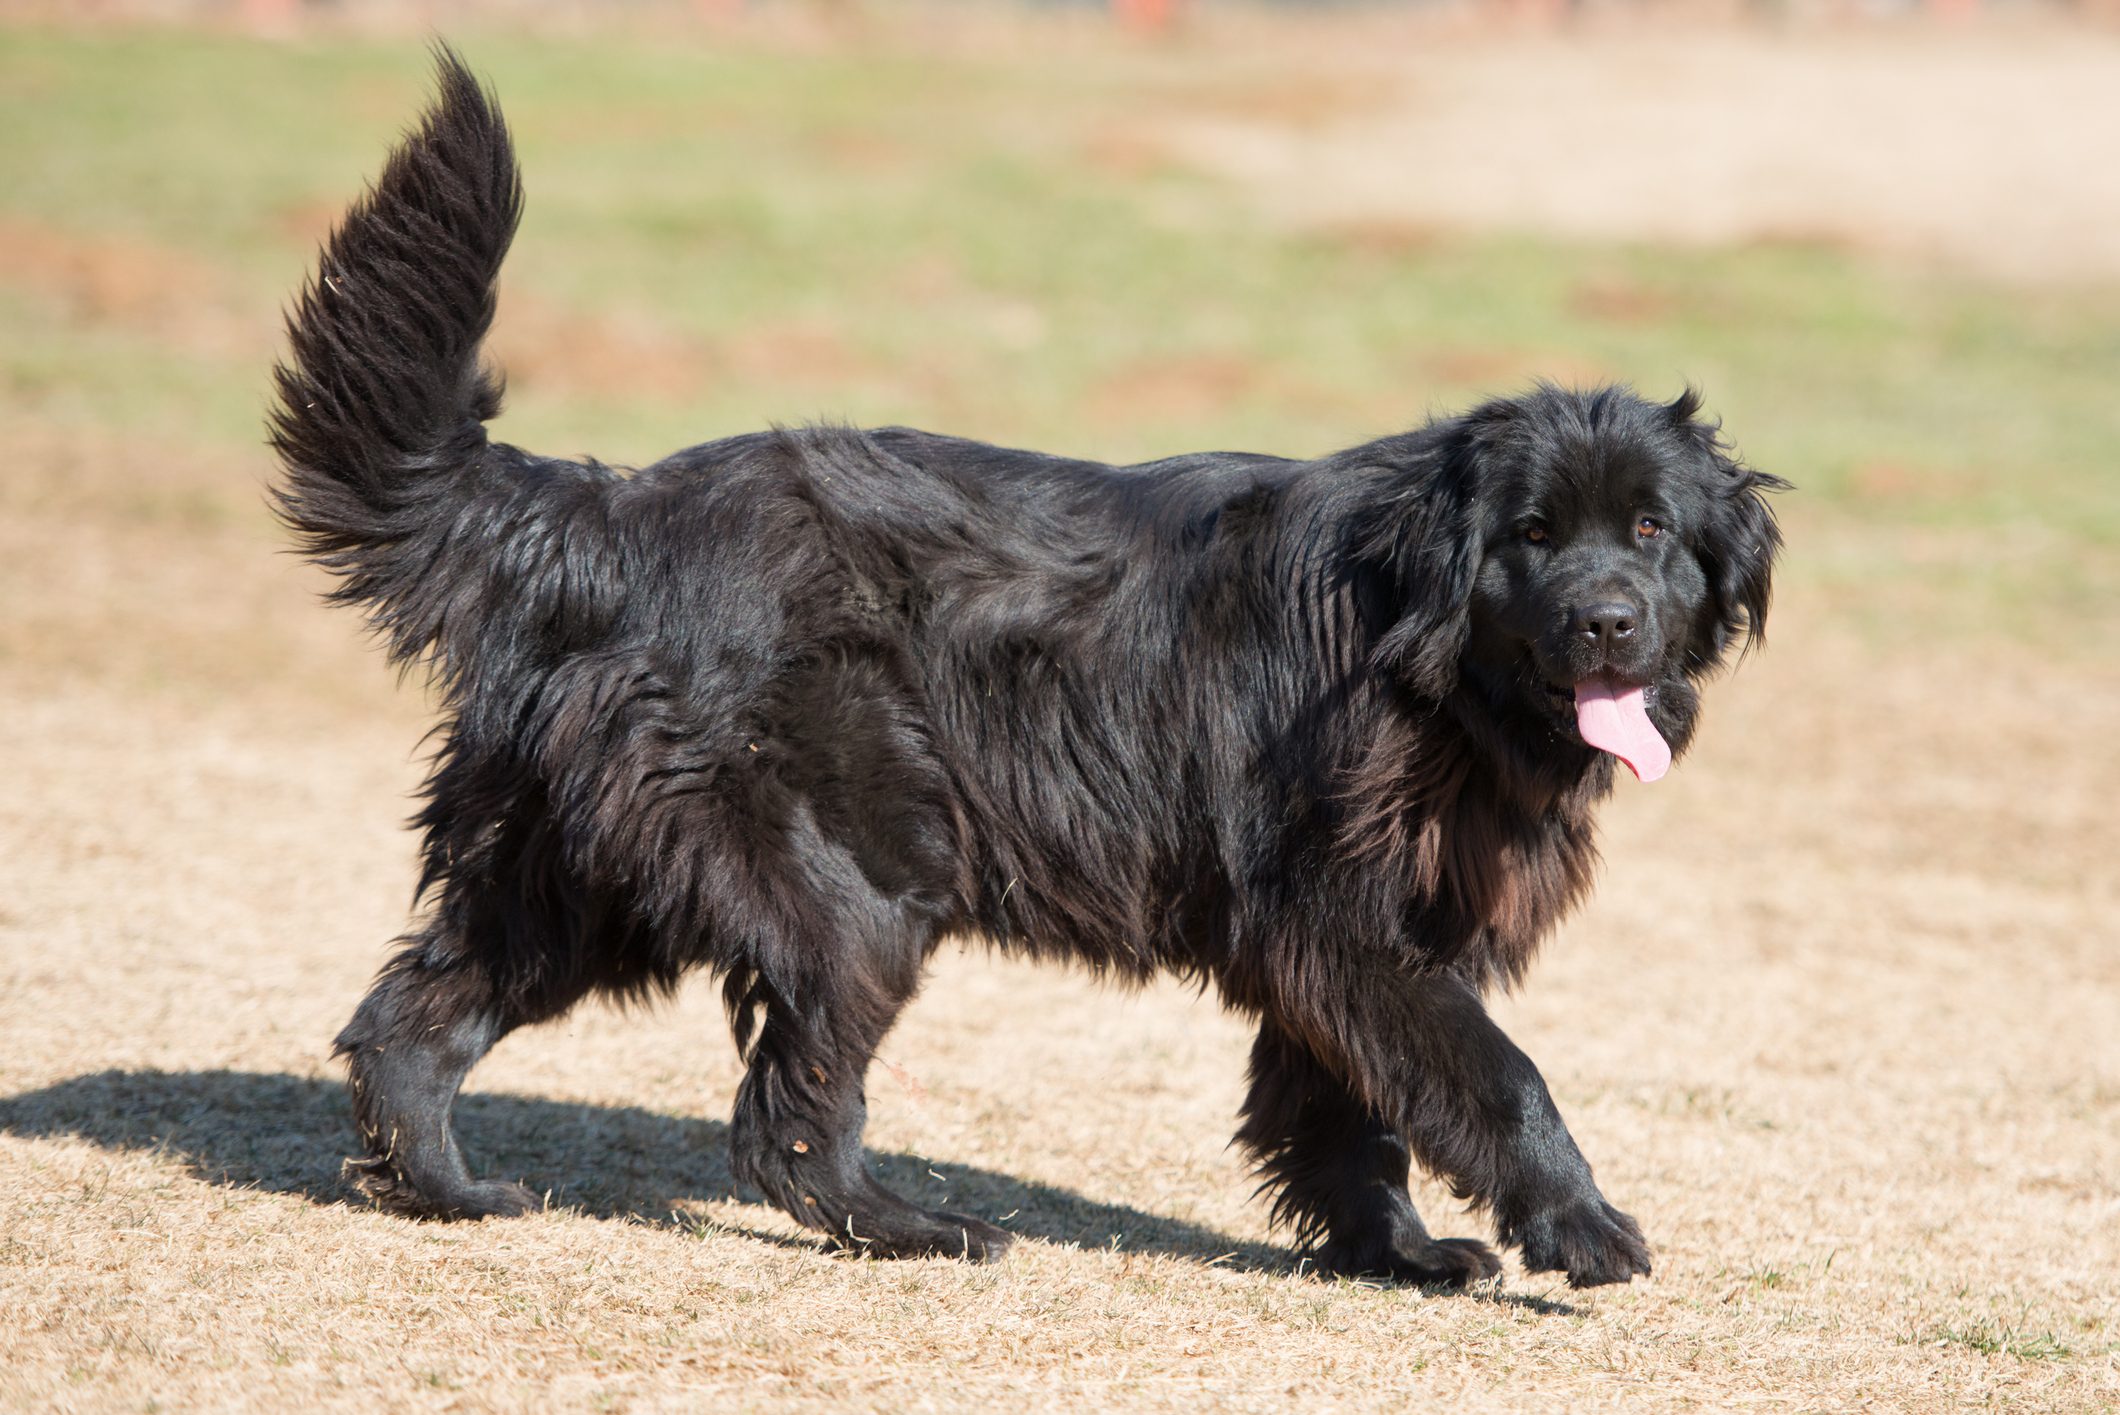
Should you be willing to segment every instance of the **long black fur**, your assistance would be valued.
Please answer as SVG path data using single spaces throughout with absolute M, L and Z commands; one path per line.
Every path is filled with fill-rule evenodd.
M 1603 1200 L 1534 1067 L 1485 1016 L 1481 992 L 1516 978 L 1592 873 L 1592 812 L 1614 768 L 1574 732 L 1569 685 L 1594 672 L 1650 683 L 1657 727 L 1681 751 L 1693 731 L 1697 682 L 1764 620 L 1778 533 L 1759 493 L 1779 484 L 1737 463 L 1687 394 L 1672 405 L 1547 387 L 1311 462 L 1223 452 L 1119 468 L 900 429 L 779 429 L 694 447 L 636 472 L 537 456 L 486 438 L 501 392 L 478 354 L 522 198 L 498 107 L 446 49 L 438 102 L 331 238 L 294 312 L 272 428 L 285 521 L 383 633 L 394 660 L 435 669 L 448 710 L 420 821 L 430 916 L 400 947 L 342 1035 L 362 1141 L 356 1180 L 386 1207 L 434 1217 L 517 1213 L 537 1203 L 521 1186 L 473 1179 L 449 1124 L 457 1085 L 497 1037 L 597 995 L 652 996 L 699 967 L 718 973 L 747 1070 L 733 1124 L 736 1172 L 809 1226 L 874 1253 L 995 1255 L 1008 1234 L 978 1219 L 924 1212 L 878 1186 L 861 1155 L 865 1068 L 948 935 L 1138 980 L 1168 971 L 1210 984 L 1260 1025 L 1241 1131 L 1284 1220 L 1332 1271 L 1458 1284 L 1499 1271 L 1484 1243 L 1430 1238 L 1406 1195 L 1416 1160 L 1488 1210 L 1527 1264 L 1590 1285 L 1649 1271 L 1638 1228 Z M 1584 625 L 1586 599 L 1618 595 L 1633 611 L 1621 638 Z

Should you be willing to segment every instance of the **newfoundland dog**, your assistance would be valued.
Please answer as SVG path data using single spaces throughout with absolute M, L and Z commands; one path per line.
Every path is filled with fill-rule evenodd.
M 1329 1272 L 1456 1286 L 1500 1271 L 1486 1243 L 1430 1236 L 1407 1194 L 1411 1160 L 1490 1212 L 1501 1242 L 1582 1287 L 1650 1272 L 1638 1225 L 1604 1199 L 1531 1061 L 1486 1016 L 1483 993 L 1514 980 L 1592 880 L 1594 812 L 1621 763 L 1651 781 L 1693 735 L 1700 682 L 1764 622 L 1779 534 L 1762 494 L 1781 484 L 1734 459 L 1690 390 L 1673 403 L 1547 387 L 1311 461 L 1215 452 L 1118 467 L 893 427 L 774 429 L 692 447 L 638 471 L 539 456 L 487 438 L 501 386 L 479 357 L 522 198 L 509 136 L 493 99 L 445 48 L 438 100 L 331 237 L 291 316 L 270 440 L 286 466 L 277 508 L 347 603 L 362 605 L 397 663 L 430 665 L 447 708 L 421 812 L 427 921 L 405 938 L 340 1036 L 363 1153 L 349 1164 L 360 1189 L 389 1210 L 434 1217 L 509 1215 L 539 1206 L 528 1188 L 473 1175 L 451 1129 L 458 1086 L 497 1038 L 596 996 L 659 995 L 699 967 L 718 975 L 746 1071 L 733 1111 L 733 1172 L 832 1242 L 875 1254 L 997 1256 L 1011 1235 L 979 1218 L 922 1210 L 879 1185 L 863 1161 L 864 1073 L 943 940 L 954 936 L 1135 981 L 1168 972 L 1209 984 L 1258 1027 L 1238 1138 L 1274 1196 L 1273 1210 Z

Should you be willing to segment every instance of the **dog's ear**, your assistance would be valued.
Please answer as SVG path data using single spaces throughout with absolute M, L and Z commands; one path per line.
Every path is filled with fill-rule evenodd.
M 1666 410 L 1675 430 L 1706 462 L 1711 511 L 1696 549 L 1709 582 L 1717 628 L 1714 649 L 1717 656 L 1730 639 L 1742 633 L 1750 644 L 1763 642 L 1775 563 L 1784 542 L 1765 494 L 1788 489 L 1789 482 L 1746 466 L 1723 439 L 1718 422 L 1700 417 L 1701 399 L 1697 390 L 1689 386 Z
M 1389 622 L 1371 653 L 1371 666 L 1425 697 L 1442 698 L 1454 690 L 1470 627 L 1470 604 L 1485 545 L 1479 489 L 1498 410 L 1492 407 L 1442 427 L 1439 440 L 1413 454 L 1408 465 L 1388 469 L 1385 492 L 1360 523 L 1355 553 L 1379 573 Z

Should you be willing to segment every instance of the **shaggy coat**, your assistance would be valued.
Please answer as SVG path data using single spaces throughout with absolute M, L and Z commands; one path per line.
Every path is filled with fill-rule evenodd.
M 1619 390 L 1535 392 L 1312 461 L 1215 452 L 1120 468 L 898 428 L 772 430 L 693 447 L 637 472 L 539 456 L 487 439 L 501 390 L 478 356 L 522 198 L 510 142 L 494 102 L 445 50 L 439 100 L 329 241 L 293 313 L 271 439 L 286 467 L 278 508 L 401 663 L 431 665 L 447 709 L 421 815 L 427 921 L 404 941 L 341 1036 L 363 1148 L 357 1182 L 387 1208 L 439 1218 L 517 1213 L 538 1203 L 522 1186 L 473 1178 L 452 1134 L 451 1104 L 466 1071 L 506 1031 L 560 1015 L 588 995 L 652 996 L 702 967 L 719 976 L 746 1070 L 732 1126 L 735 1173 L 810 1227 L 868 1252 L 993 1256 L 1009 1235 L 981 1219 L 922 1211 L 875 1182 L 861 1152 L 864 1070 L 947 936 L 1136 980 L 1170 972 L 1207 983 L 1259 1026 L 1240 1132 L 1284 1220 L 1327 1270 L 1454 1285 L 1499 1271 L 1486 1244 L 1429 1237 L 1406 1194 L 1413 1158 L 1490 1211 L 1503 1243 L 1584 1285 L 1649 1271 L 1639 1229 L 1602 1198 L 1535 1069 L 1484 1014 L 1482 992 L 1515 980 L 1592 875 L 1592 809 L 1612 784 L 1613 761 L 1577 736 L 1566 694 L 1587 673 L 1648 683 L 1655 726 L 1676 750 L 1692 735 L 1698 681 L 1764 616 L 1778 535 L 1759 492 L 1775 484 L 1730 457 L 1690 395 L 1661 406 Z M 1642 622 L 1624 644 L 1582 629 L 1584 598 L 1622 596 Z

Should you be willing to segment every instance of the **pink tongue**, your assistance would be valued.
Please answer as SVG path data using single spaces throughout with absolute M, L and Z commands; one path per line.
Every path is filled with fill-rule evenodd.
M 1585 679 L 1576 685 L 1576 700 L 1579 732 L 1589 745 L 1620 758 L 1642 782 L 1653 782 L 1667 773 L 1671 760 L 1670 748 L 1647 717 L 1642 686 L 1625 687 L 1603 676 Z

